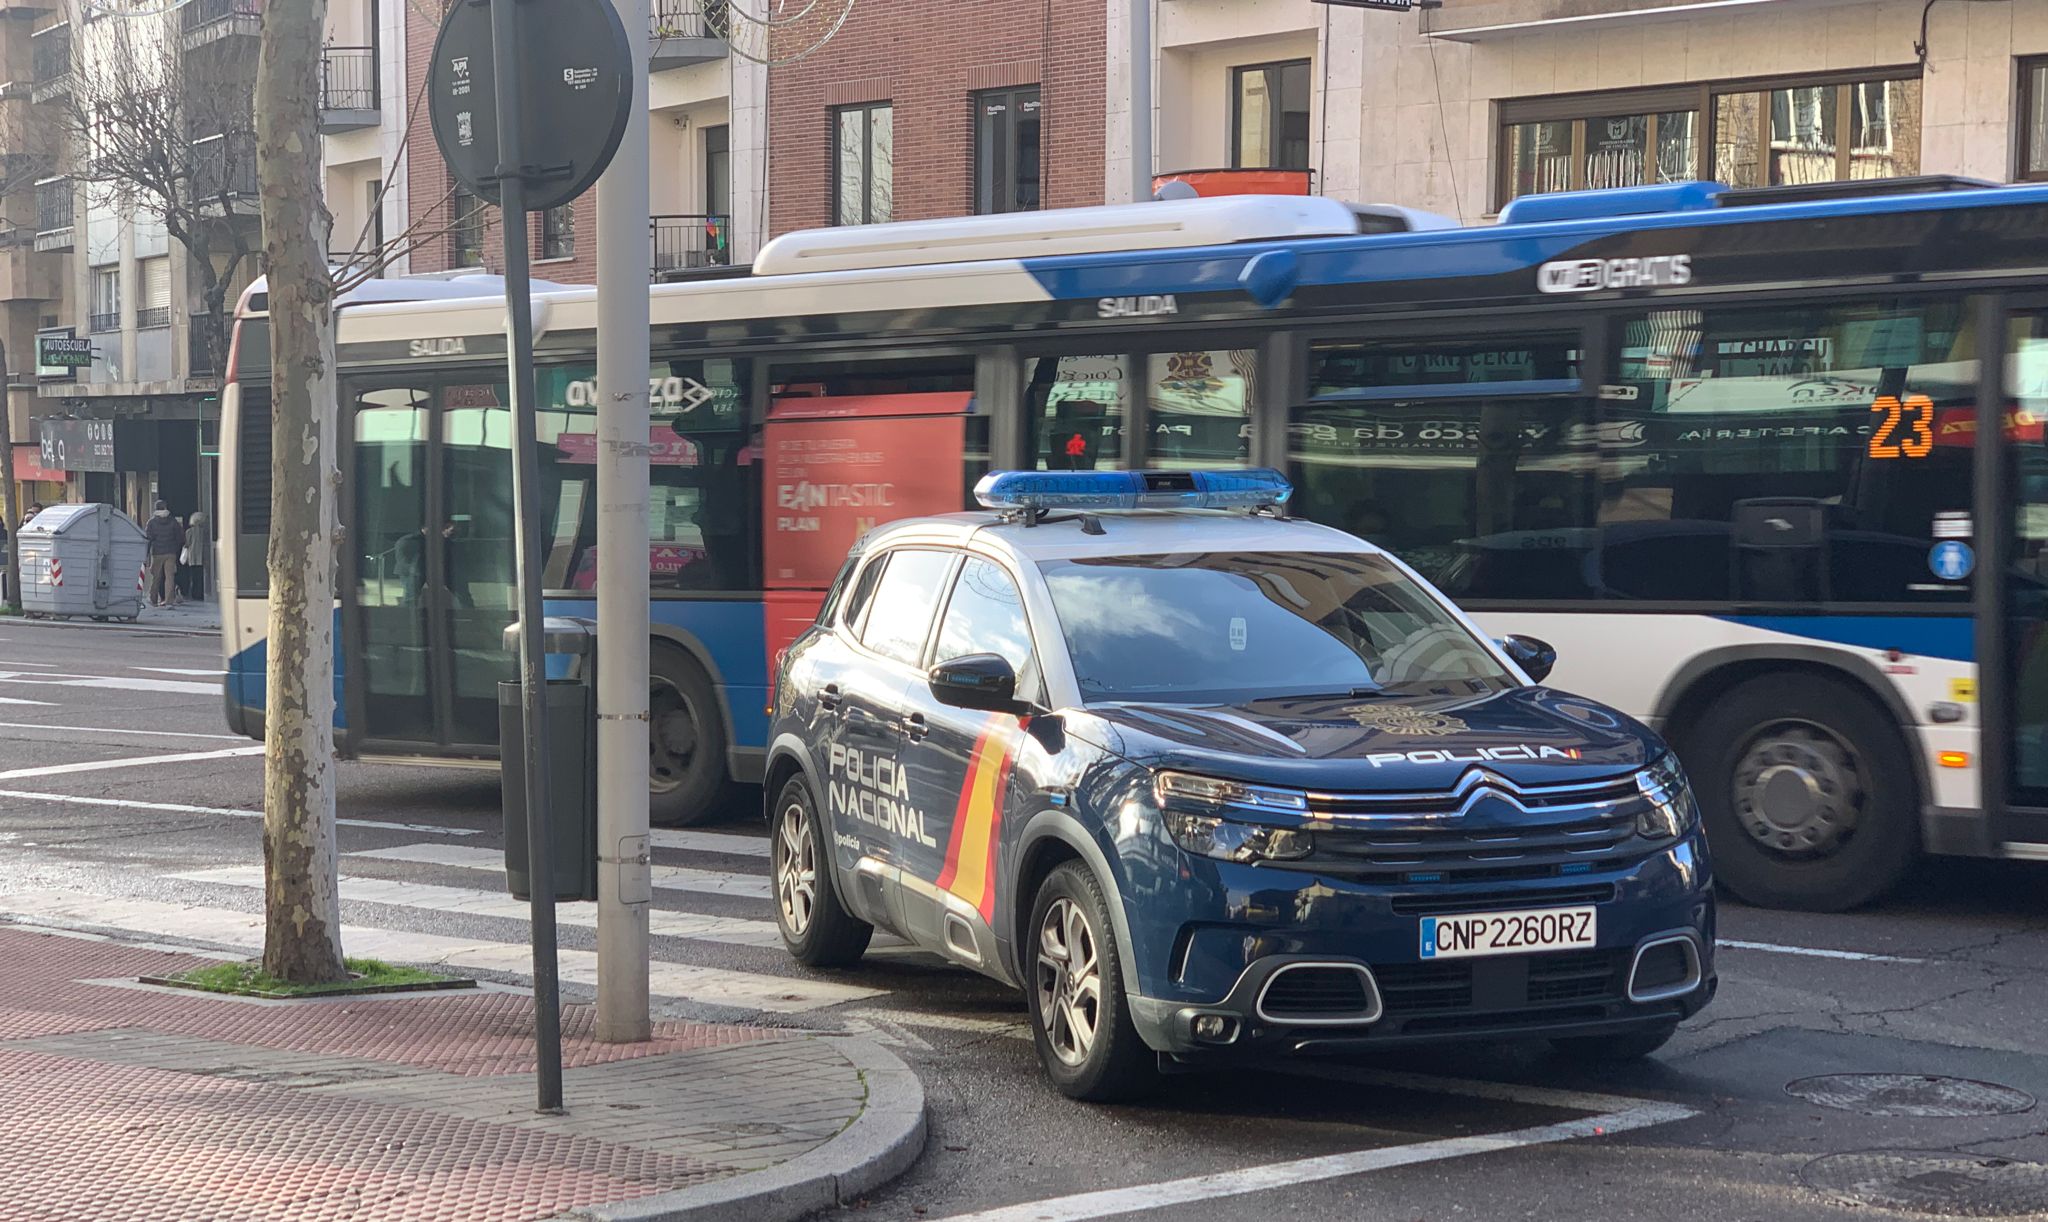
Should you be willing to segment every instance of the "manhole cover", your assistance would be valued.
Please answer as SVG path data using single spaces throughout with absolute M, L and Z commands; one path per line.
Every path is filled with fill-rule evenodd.
M 1907 1074 L 1864 1074 L 1821 1075 L 1797 1080 L 1785 1087 L 1789 1094 L 1820 1106 L 1876 1116 L 1919 1117 L 1963 1117 L 2023 1113 L 2035 1107 L 2035 1099 L 2023 1091 L 1991 1083 L 1948 1077 Z
M 1950 1152 L 1893 1150 L 1826 1155 L 1809 1163 L 1800 1171 L 1800 1179 L 1809 1189 L 1852 1202 L 1945 1217 L 1990 1218 L 2048 1213 L 2048 1164 L 2016 1161 Z

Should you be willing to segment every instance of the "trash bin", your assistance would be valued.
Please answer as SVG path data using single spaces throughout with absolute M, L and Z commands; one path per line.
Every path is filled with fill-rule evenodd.
M 584 619 L 548 616 L 542 625 L 548 662 L 545 689 L 550 794 L 542 812 L 551 833 L 551 863 L 557 902 L 597 900 L 596 753 L 595 716 L 595 622 Z M 506 874 L 510 894 L 524 900 L 531 896 L 524 755 L 525 737 L 520 683 L 500 682 L 498 688 Z M 505 647 L 517 656 L 520 629 L 515 622 L 504 630 Z
M 142 611 L 146 550 L 145 535 L 133 520 L 109 504 L 60 504 L 44 509 L 16 532 L 21 555 L 23 609 L 29 615 L 137 619 Z

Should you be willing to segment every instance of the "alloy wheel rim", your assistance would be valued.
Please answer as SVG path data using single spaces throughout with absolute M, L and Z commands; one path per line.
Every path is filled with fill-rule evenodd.
M 785 926 L 792 936 L 801 937 L 807 930 L 814 915 L 816 896 L 816 865 L 813 846 L 808 831 L 805 809 L 801 803 L 793 802 L 787 805 L 779 821 L 774 850 L 777 903 Z
M 1828 728 L 1809 721 L 1781 720 L 1760 727 L 1745 743 L 1733 772 L 1733 807 L 1738 822 L 1753 842 L 1775 855 L 1800 858 L 1825 857 L 1839 848 L 1857 829 L 1867 801 L 1867 788 L 1853 751 Z
M 1076 1067 L 1086 1061 L 1097 1039 L 1101 1017 L 1102 990 L 1096 932 L 1078 904 L 1062 896 L 1049 907 L 1040 925 L 1036 983 L 1039 1016 L 1051 1049 L 1062 1063 Z

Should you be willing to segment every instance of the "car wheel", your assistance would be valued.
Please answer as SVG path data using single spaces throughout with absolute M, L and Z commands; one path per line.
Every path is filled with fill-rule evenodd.
M 1860 691 L 1835 680 L 1771 678 L 1746 681 L 1712 704 L 1693 726 L 1682 731 L 1687 768 L 1699 799 L 1717 879 L 1739 898 L 1760 906 L 1813 911 L 1843 911 L 1875 900 L 1900 880 L 1918 853 L 1918 789 L 1891 719 Z
M 1560 1056 L 1587 1063 L 1618 1064 L 1644 1059 L 1660 1049 L 1677 1033 L 1677 1023 L 1672 1023 L 1650 1029 L 1609 1036 L 1566 1037 L 1549 1041 Z
M 805 965 L 816 967 L 848 966 L 862 959 L 874 931 L 872 926 L 847 914 L 836 893 L 830 847 L 806 782 L 799 776 L 785 784 L 777 800 L 771 826 L 771 883 L 778 928 L 791 955 Z
M 1035 1041 L 1042 1064 L 1056 1088 L 1071 1098 L 1102 1102 L 1131 1098 L 1145 1092 L 1156 1080 L 1157 1058 L 1136 1033 L 1122 981 L 1121 966 L 1107 904 L 1092 872 L 1079 862 L 1066 862 L 1051 872 L 1037 891 L 1029 929 L 1027 985 Z
M 656 646 L 650 652 L 649 737 L 650 822 L 663 826 L 685 826 L 710 821 L 720 814 L 727 791 L 724 728 L 715 691 L 701 667 L 675 649 Z

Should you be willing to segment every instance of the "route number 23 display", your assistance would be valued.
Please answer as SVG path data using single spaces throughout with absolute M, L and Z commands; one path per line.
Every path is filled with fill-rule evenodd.
M 1884 415 L 1867 442 L 1867 456 L 1872 459 L 1926 458 L 1931 454 L 1934 444 L 1935 407 L 1931 398 L 1923 394 L 1911 394 L 1902 399 L 1891 395 L 1878 396 L 1871 405 L 1871 411 Z

